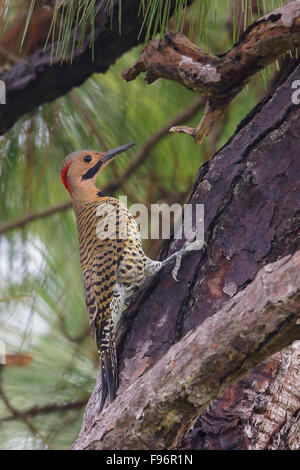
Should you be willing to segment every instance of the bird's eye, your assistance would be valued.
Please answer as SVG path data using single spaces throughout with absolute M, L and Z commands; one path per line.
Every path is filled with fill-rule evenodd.
M 87 156 L 84 156 L 84 161 L 86 162 L 90 162 L 92 159 L 93 158 L 89 155 L 85 155 Z

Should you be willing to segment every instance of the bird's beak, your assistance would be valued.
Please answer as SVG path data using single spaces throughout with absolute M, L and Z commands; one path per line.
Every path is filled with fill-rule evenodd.
M 82 177 L 82 179 L 89 179 L 95 176 L 98 172 L 103 164 L 106 163 L 118 155 L 135 145 L 135 143 L 131 143 L 113 149 L 108 151 L 104 154 L 102 154 L 97 163 L 86 172 Z
M 113 149 L 108 151 L 103 155 L 102 155 L 100 159 L 102 163 L 108 162 L 110 160 L 116 156 L 122 153 L 136 144 L 134 143 L 130 143 Z

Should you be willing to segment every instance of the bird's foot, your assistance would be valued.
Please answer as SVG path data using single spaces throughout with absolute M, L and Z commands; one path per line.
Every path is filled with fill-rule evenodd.
M 180 268 L 182 259 L 182 254 L 183 256 L 181 249 L 176 255 L 176 262 L 172 272 L 172 276 L 173 278 L 176 282 L 180 282 L 179 281 L 177 277 L 178 272 Z
M 204 240 L 198 239 L 194 240 L 194 239 L 186 242 L 182 250 L 183 254 L 187 253 L 191 251 L 194 251 L 202 249 L 205 245 L 206 247 L 206 243 Z
M 173 279 L 177 282 L 179 282 L 177 275 L 181 265 L 182 259 L 183 256 L 188 253 L 192 251 L 194 251 L 202 249 L 206 244 L 203 240 L 199 240 L 195 239 L 197 240 L 191 240 L 187 241 L 182 249 L 176 253 L 175 252 L 176 261 L 175 265 L 173 269 L 172 274 Z

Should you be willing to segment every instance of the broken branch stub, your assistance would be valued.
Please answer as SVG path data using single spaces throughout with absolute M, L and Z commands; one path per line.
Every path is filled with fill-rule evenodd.
M 222 117 L 226 108 L 231 101 L 243 88 L 254 74 L 273 62 L 290 49 L 294 49 L 300 46 L 300 0 L 288 3 L 253 23 L 244 33 L 237 44 L 226 54 L 219 56 L 207 53 L 180 34 L 174 33 L 165 34 L 164 38 L 152 41 L 145 47 L 139 58 L 131 68 L 123 72 L 122 77 L 128 81 L 134 80 L 140 73 L 145 72 L 145 81 L 149 84 L 160 78 L 176 81 L 194 92 L 204 94 L 207 98 L 206 110 L 200 124 L 195 128 L 183 126 L 170 128 L 170 132 L 192 135 L 196 143 L 200 143 L 204 136 L 208 135 L 213 127 Z

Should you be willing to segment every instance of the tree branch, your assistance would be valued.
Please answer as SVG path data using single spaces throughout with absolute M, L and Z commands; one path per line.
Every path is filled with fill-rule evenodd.
M 3 388 L 2 377 L 2 371 L 0 367 L 0 395 L 3 401 L 7 408 L 15 418 L 20 420 L 23 421 L 33 435 L 38 438 L 42 441 L 46 448 L 51 449 L 53 449 L 52 448 L 49 443 L 45 436 L 38 431 L 38 430 L 28 418 L 27 416 L 22 414 L 19 410 L 12 405 Z
M 29 214 L 19 219 L 8 222 L 3 223 L 0 227 L 0 235 L 1 235 L 11 230 L 24 227 L 27 223 L 52 215 L 59 212 L 64 211 L 72 207 L 72 203 L 68 201 L 57 205 L 52 206 L 44 210 L 35 213 Z
M 170 132 L 181 132 L 193 136 L 196 143 L 200 143 L 203 137 L 208 135 L 218 120 L 222 117 L 227 106 L 236 95 L 241 91 L 252 75 L 274 61 L 290 49 L 294 49 L 300 46 L 300 0 L 289 2 L 255 22 L 245 31 L 240 40 L 230 51 L 220 57 L 205 52 L 182 35 L 171 33 L 165 35 L 163 39 L 150 42 L 145 48 L 136 62 L 131 68 L 123 72 L 123 78 L 128 81 L 135 79 L 142 72 L 146 72 L 146 82 L 151 83 L 160 78 L 170 79 L 176 81 L 195 92 L 204 94 L 208 99 L 205 113 L 200 123 L 196 128 L 188 127 L 171 127 Z
M 262 269 L 252 283 L 245 290 L 238 294 L 218 312 L 172 347 L 164 357 L 113 402 L 95 422 L 93 428 L 87 433 L 83 432 L 74 445 L 74 449 L 158 449 L 171 448 L 176 445 L 178 432 L 190 427 L 200 411 L 204 409 L 230 386 L 235 383 L 257 364 L 275 352 L 290 344 L 300 336 L 300 250 L 293 257 L 289 256 Z
M 124 53 L 144 40 L 144 33 L 139 35 L 143 22 L 143 17 L 139 16 L 140 6 L 140 0 L 127 0 L 122 2 L 122 35 L 119 34 L 119 23 L 118 16 L 119 0 L 114 0 L 112 20 L 105 2 L 104 2 L 95 18 L 94 39 L 94 45 L 95 57 L 93 62 L 90 46 L 91 36 L 87 34 L 81 47 L 74 51 L 72 63 L 63 61 L 55 55 L 56 44 L 52 51 L 52 45 L 47 46 L 45 50 L 39 50 L 0 75 L 0 79 L 6 83 L 6 105 L 0 105 L 0 135 L 5 133 L 17 120 L 21 116 L 31 111 L 41 104 L 54 100 L 70 91 L 73 87 L 81 85 L 84 81 L 94 73 L 105 73 L 114 62 Z M 170 12 L 172 16 L 177 2 L 173 0 L 171 4 Z M 187 5 L 191 4 L 193 0 L 188 0 Z
M 36 406 L 23 410 L 18 410 L 18 413 L 7 416 L 0 418 L 0 423 L 14 420 L 20 418 L 20 414 L 23 417 L 32 416 L 36 416 L 42 414 L 46 414 L 56 412 L 63 412 L 76 409 L 80 409 L 87 404 L 89 397 L 86 397 L 81 400 L 69 402 L 61 403 L 63 404 L 55 403 L 49 404 L 41 406 Z

